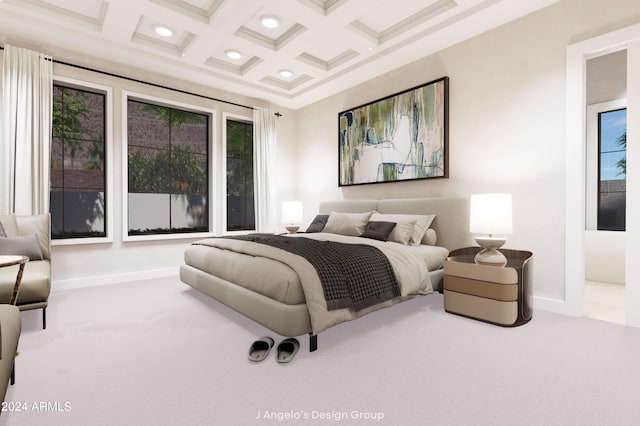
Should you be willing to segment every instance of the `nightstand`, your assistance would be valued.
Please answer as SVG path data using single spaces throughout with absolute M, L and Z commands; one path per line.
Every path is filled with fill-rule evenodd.
M 500 249 L 507 259 L 506 267 L 500 267 L 474 264 L 474 255 L 483 249 L 479 247 L 468 247 L 452 251 L 444 263 L 444 307 L 446 312 L 452 313 L 506 327 L 518 326 L 526 323 L 531 320 L 533 307 L 532 294 L 531 271 L 532 253 L 527 251 Z

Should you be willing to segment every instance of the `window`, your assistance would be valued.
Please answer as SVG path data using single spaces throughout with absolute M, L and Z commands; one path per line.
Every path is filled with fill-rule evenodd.
M 209 167 L 208 150 L 210 134 L 210 114 L 171 107 L 138 99 L 127 98 L 127 125 L 128 236 L 209 232 Z
M 255 230 L 254 182 L 253 141 L 253 123 L 245 120 L 226 118 L 226 125 L 226 231 L 240 231 Z
M 626 98 L 601 103 L 588 105 L 587 109 L 586 158 L 585 229 L 592 231 L 625 231 L 626 190 Z
M 106 170 L 105 163 L 106 115 L 106 93 L 55 82 L 53 94 L 53 110 L 52 125 L 50 206 L 52 239 L 60 239 L 106 237 Z
M 626 108 L 612 110 L 598 113 L 599 168 L 598 191 L 598 230 L 625 231 L 626 191 L 626 120 L 627 112 Z

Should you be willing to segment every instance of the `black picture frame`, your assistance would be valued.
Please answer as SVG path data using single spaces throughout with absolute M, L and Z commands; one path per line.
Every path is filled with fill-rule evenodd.
M 443 77 L 421 85 L 338 113 L 338 162 L 338 187 L 356 185 L 440 178 L 449 178 L 449 137 L 449 77 Z

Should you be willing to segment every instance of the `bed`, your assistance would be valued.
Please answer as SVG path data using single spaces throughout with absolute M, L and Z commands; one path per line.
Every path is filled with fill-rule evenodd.
M 310 338 L 310 351 L 317 350 L 317 333 L 340 323 L 358 318 L 376 310 L 392 306 L 400 302 L 441 290 L 443 275 L 443 262 L 450 250 L 467 246 L 472 241 L 468 229 L 469 200 L 465 197 L 439 197 L 433 198 L 328 201 L 319 203 L 319 214 L 330 220 L 321 232 L 281 236 L 267 236 L 270 246 L 259 236 L 209 238 L 194 242 L 185 250 L 185 263 L 180 266 L 180 277 L 183 282 L 264 326 L 282 336 L 293 337 L 308 334 Z M 340 305 L 341 297 L 330 298 L 320 276 L 322 259 L 309 260 L 288 249 L 302 243 L 299 239 L 312 240 L 309 244 L 353 245 L 363 249 L 383 253 L 391 266 L 399 287 L 391 293 L 385 288 L 385 297 L 377 299 L 369 294 L 361 295 L 370 304 Z M 396 234 L 409 226 L 413 227 L 417 222 L 405 223 L 405 218 L 432 216 L 427 231 L 419 242 L 408 240 L 405 245 L 400 240 L 384 241 L 351 235 L 342 229 L 340 219 L 353 220 L 367 214 L 367 234 L 374 227 L 389 222 L 398 223 L 393 228 L 394 236 L 404 238 L 408 232 Z M 431 239 L 436 235 L 436 242 L 428 241 L 427 234 Z M 336 222 L 341 230 L 335 234 Z M 327 305 L 337 303 L 330 309 Z

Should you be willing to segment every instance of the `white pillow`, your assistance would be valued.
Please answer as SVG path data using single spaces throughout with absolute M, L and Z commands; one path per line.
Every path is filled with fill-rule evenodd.
M 436 245 L 437 239 L 437 235 L 436 231 L 432 228 L 429 228 L 425 234 L 425 235 L 422 240 L 422 244 L 429 245 L 433 246 Z
M 434 219 L 435 218 L 434 214 L 425 215 L 403 214 L 382 214 L 375 211 L 370 220 L 379 221 L 397 222 L 396 229 L 402 223 L 414 220 L 415 224 L 410 238 L 409 243 L 413 245 L 421 245 L 422 240 Z M 395 232 L 395 230 L 391 233 Z
M 396 225 L 393 229 L 389 236 L 388 241 L 392 241 L 406 245 L 409 244 L 414 228 L 416 221 L 414 220 L 405 220 L 397 222 L 396 221 Z
M 331 212 L 324 228 L 322 232 L 332 233 L 349 236 L 358 236 L 362 234 L 366 228 L 368 222 L 372 212 L 360 213 L 345 213 Z

